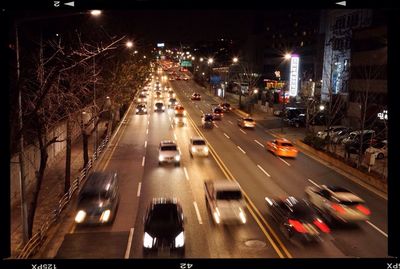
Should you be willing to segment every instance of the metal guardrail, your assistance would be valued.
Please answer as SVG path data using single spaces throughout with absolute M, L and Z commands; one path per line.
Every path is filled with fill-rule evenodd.
M 26 259 L 31 257 L 36 254 L 39 249 L 47 238 L 47 232 L 52 226 L 59 218 L 62 212 L 70 202 L 73 195 L 80 187 L 87 176 L 94 163 L 103 150 L 107 144 L 110 138 L 110 134 L 109 133 L 96 150 L 87 164 L 80 172 L 79 176 L 75 178 L 70 187 L 68 192 L 64 194 L 62 198 L 59 200 L 57 208 L 47 217 L 45 221 L 39 229 L 30 239 L 25 245 L 17 256 L 16 259 Z

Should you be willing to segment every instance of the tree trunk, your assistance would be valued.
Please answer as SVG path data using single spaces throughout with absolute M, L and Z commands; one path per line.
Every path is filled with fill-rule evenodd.
M 66 136 L 67 134 L 66 143 L 66 154 L 65 173 L 64 192 L 65 193 L 67 193 L 68 192 L 70 188 L 71 172 L 71 130 L 70 121 L 71 120 L 67 119 L 67 125 L 66 130 L 67 128 Z
M 43 141 L 42 137 L 39 137 L 40 158 L 40 162 L 39 171 L 35 171 L 36 177 L 36 182 L 34 185 L 33 191 L 32 192 L 32 196 L 29 208 L 28 217 L 28 233 L 30 239 L 32 236 L 33 230 L 33 226 L 36 209 L 39 195 L 39 191 L 40 191 L 44 175 L 45 170 L 47 165 L 48 156 L 47 149 L 44 144 Z

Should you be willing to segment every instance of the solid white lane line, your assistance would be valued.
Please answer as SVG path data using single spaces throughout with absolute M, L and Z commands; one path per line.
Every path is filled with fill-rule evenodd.
M 200 111 L 203 115 L 204 114 L 203 110 L 200 109 Z
M 260 146 L 264 148 L 265 146 L 263 144 L 256 140 L 253 141 L 255 142 L 260 145 Z
M 225 133 L 224 132 L 224 136 L 228 138 L 229 139 L 231 138 Z
M 246 152 L 239 146 L 236 147 L 241 151 L 242 151 L 242 153 L 246 154 Z
M 202 221 L 200 213 L 196 202 L 194 200 L 193 204 L 195 209 L 199 224 L 202 224 Z
M 142 163 L 142 168 L 144 166 L 145 162 L 145 156 L 143 156 Z
M 150 121 L 148 121 L 148 126 L 150 123 Z
M 229 120 L 228 121 L 229 123 L 233 125 L 233 122 Z
M 380 229 L 369 221 L 366 221 L 366 223 L 367 223 L 379 232 L 386 237 L 388 237 L 388 234 L 387 234 Z
M 184 173 L 187 181 L 188 179 L 189 181 L 189 177 L 186 167 L 184 167 Z
M 315 186 L 319 188 L 320 188 L 320 185 L 319 185 L 312 180 L 310 179 L 308 179 L 309 182 Z
M 257 163 L 257 167 L 264 173 L 269 177 L 272 177 L 258 164 Z
M 279 159 L 289 166 L 291 166 L 291 165 L 280 157 L 278 157 Z
M 131 249 L 133 236 L 134 230 L 134 228 L 130 228 L 130 231 L 128 239 L 126 251 L 124 257 L 126 259 L 128 259 L 129 258 Z
M 246 132 L 239 128 L 239 129 L 242 133 L 247 134 Z
M 146 132 L 147 135 L 149 133 L 149 129 L 147 129 Z
M 137 193 L 137 197 L 140 197 L 141 187 L 141 182 L 139 182 L 138 187 Z
M 174 137 L 176 141 L 177 139 L 177 137 L 175 133 L 174 132 Z
M 214 125 L 216 128 L 220 128 L 219 127 L 215 122 Z
M 144 146 L 146 149 L 147 145 L 147 141 L 146 139 Z

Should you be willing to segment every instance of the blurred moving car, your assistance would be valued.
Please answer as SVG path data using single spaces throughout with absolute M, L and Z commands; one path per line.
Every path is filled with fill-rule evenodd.
M 222 108 L 219 107 L 215 107 L 212 112 L 213 118 L 215 120 L 222 120 L 223 114 L 223 112 Z
M 365 204 L 364 200 L 345 188 L 334 186 L 327 186 L 324 185 L 320 186 L 308 186 L 305 190 L 306 196 L 310 203 L 318 209 L 329 222 L 334 220 L 346 223 L 351 223 L 365 221 L 369 219 L 370 211 Z
M 377 159 L 382 159 L 386 157 L 387 157 L 387 140 L 383 140 L 376 143 L 372 146 L 368 147 L 366 151 L 367 151 L 370 153 L 375 154 Z
M 189 148 L 189 152 L 191 157 L 193 158 L 193 156 L 206 156 L 206 158 L 209 154 L 209 149 L 207 145 L 205 140 L 201 137 L 192 137 L 191 139 L 190 137 Z
M 291 238 L 297 238 L 304 241 L 315 241 L 320 240 L 321 234 L 330 233 L 330 229 L 324 222 L 318 214 L 307 201 L 298 199 L 291 196 L 283 199 L 274 199 L 265 197 L 267 207 L 269 211 L 269 214 L 279 226 L 286 237 Z
M 288 140 L 284 138 L 279 138 L 273 140 L 267 141 L 265 145 L 267 150 L 272 152 L 273 153 L 278 156 L 285 157 L 290 157 L 294 158 L 298 156 L 298 151 L 294 145 Z
M 209 209 L 215 223 L 218 224 L 244 224 L 247 222 L 245 210 L 245 205 L 244 198 L 239 185 L 237 182 L 226 179 L 221 179 L 219 180 L 208 180 L 204 182 L 205 194 L 205 198 L 208 209 Z
M 178 103 L 177 99 L 175 98 L 169 98 L 168 103 L 168 108 L 174 108 Z
M 195 93 L 192 94 L 191 99 L 191 100 L 195 100 L 200 101 L 201 99 L 201 95 L 200 94 L 195 92 Z
M 119 191 L 118 174 L 115 172 L 94 172 L 89 175 L 78 196 L 77 212 L 75 218 L 75 223 L 80 224 L 102 224 L 111 223 L 114 221 L 118 207 L 120 198 Z
M 164 102 L 160 101 L 156 101 L 155 103 L 154 110 L 156 112 L 163 112 L 165 111 L 165 107 Z
M 163 198 L 153 198 L 146 212 L 144 219 L 143 251 L 144 257 L 156 251 L 161 253 L 164 251 L 172 251 L 176 252 L 180 255 L 184 255 L 185 249 L 184 217 L 182 208 L 177 199 Z
M 164 140 L 160 142 L 159 147 L 159 156 L 158 161 L 159 159 L 159 165 L 163 164 L 164 163 L 173 163 L 176 165 L 174 166 L 179 166 L 181 157 L 180 154 L 179 149 L 175 141 L 169 140 Z
M 213 119 L 213 115 L 209 113 L 202 115 L 202 127 L 204 128 L 208 128 L 212 129 L 214 126 Z
M 138 96 L 137 101 L 139 103 L 146 103 L 147 101 L 147 95 L 144 93 L 142 93 Z
M 255 120 L 253 118 L 249 117 L 242 117 L 237 120 L 238 127 L 239 125 L 242 128 L 255 128 L 256 124 Z
M 175 98 L 176 96 L 175 92 L 173 90 L 169 90 L 168 93 L 168 98 Z
M 163 97 L 162 92 L 158 90 L 154 93 L 155 100 L 156 99 L 162 99 Z
M 186 126 L 187 124 L 187 119 L 185 115 L 186 114 L 180 113 L 176 114 L 175 114 L 173 122 L 175 126 Z
M 230 104 L 226 102 L 222 103 L 221 103 L 218 105 L 222 108 L 223 112 L 228 112 L 232 110 L 232 108 Z
M 143 104 L 138 104 L 136 107 L 136 114 L 147 114 L 147 108 L 146 104 L 142 103 Z
M 174 113 L 175 115 L 179 114 L 182 115 L 186 115 L 186 113 L 185 109 L 181 104 L 180 106 L 179 104 L 175 106 L 174 111 L 175 109 Z

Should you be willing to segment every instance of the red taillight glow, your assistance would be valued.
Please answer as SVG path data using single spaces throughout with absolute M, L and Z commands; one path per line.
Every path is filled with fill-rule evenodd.
M 341 205 L 337 204 L 333 204 L 331 205 L 332 209 L 333 209 L 339 213 L 345 213 L 345 210 Z
M 370 211 L 368 208 L 362 205 L 359 205 L 355 207 L 361 212 L 366 215 L 370 215 L 371 212 Z
M 306 229 L 305 228 L 299 221 L 295 220 L 289 219 L 289 224 L 294 227 L 295 230 L 300 233 L 307 233 Z
M 313 223 L 323 232 L 326 233 L 330 233 L 330 229 L 324 222 L 319 219 L 315 219 Z

